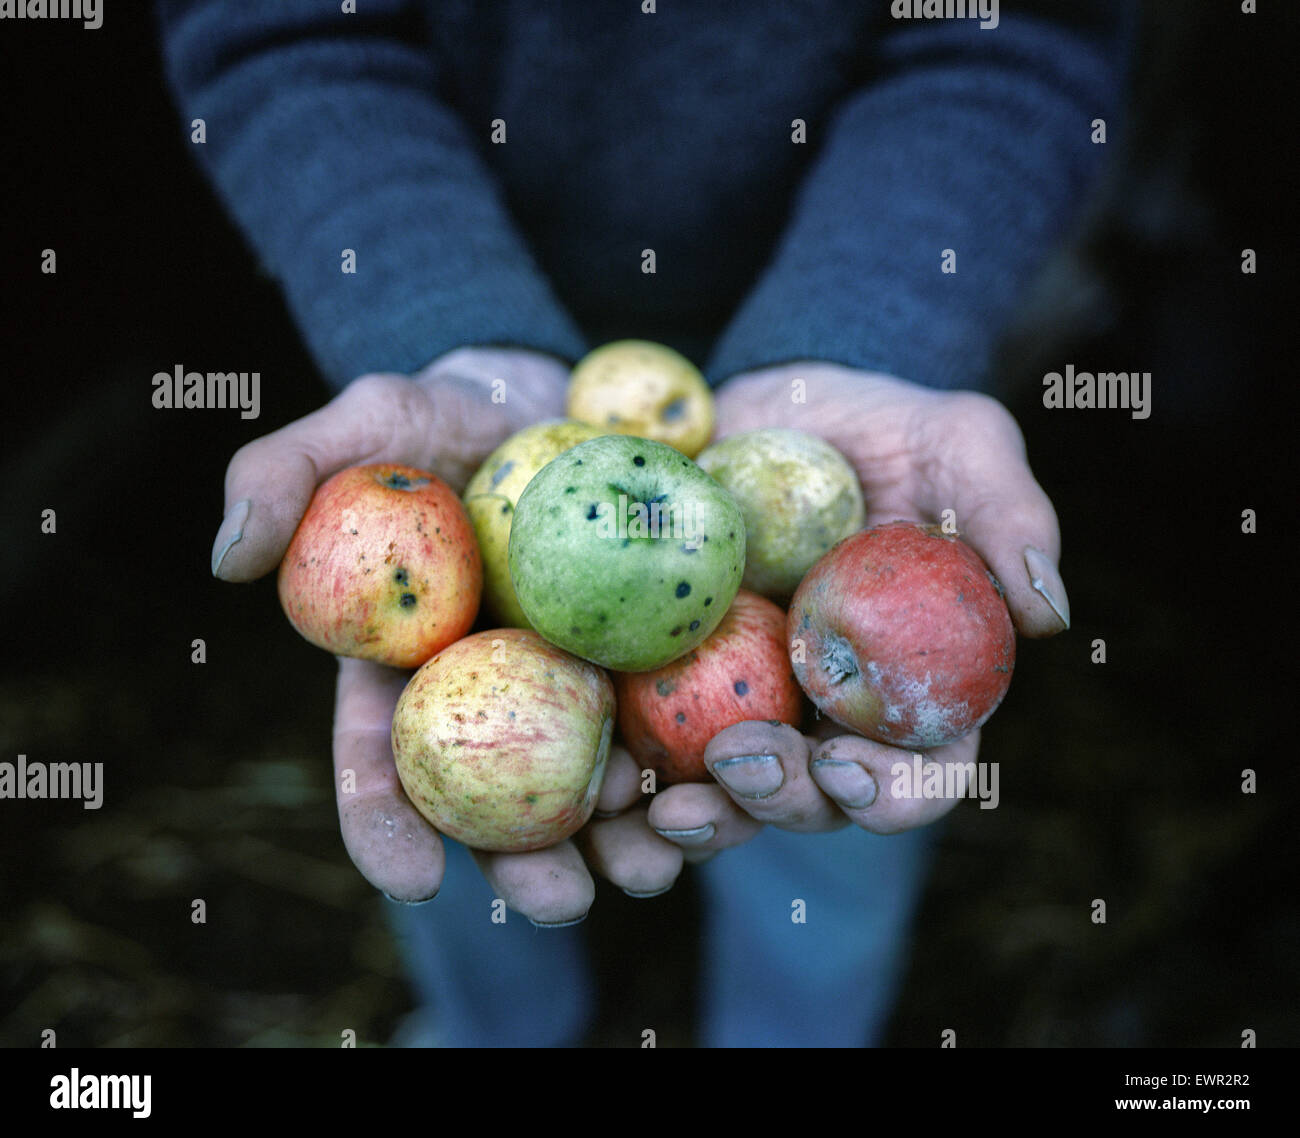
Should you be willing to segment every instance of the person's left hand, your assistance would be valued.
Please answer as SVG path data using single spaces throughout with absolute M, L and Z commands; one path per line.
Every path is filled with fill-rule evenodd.
M 867 507 L 866 526 L 902 519 L 933 523 L 953 509 L 961 537 L 980 554 L 1004 588 L 1006 601 L 1019 634 L 1033 638 L 1051 636 L 1069 627 L 1068 600 L 1057 569 L 1060 539 L 1054 508 L 1028 468 L 1022 436 L 1011 414 L 997 401 L 977 393 L 934 391 L 890 376 L 811 361 L 736 376 L 717 392 L 717 437 L 765 427 L 791 427 L 824 437 L 847 457 L 859 475 Z M 956 765 L 953 798 L 896 797 L 891 791 L 895 763 L 911 763 L 913 753 L 861 738 L 822 716 L 812 736 L 790 727 L 751 720 L 726 729 L 712 739 L 703 757 L 716 782 L 675 785 L 658 792 L 650 806 L 649 823 L 694 862 L 751 839 L 767 824 L 791 831 L 823 832 L 854 824 L 877 834 L 897 833 L 935 821 L 957 804 L 978 751 L 979 731 L 924 754 L 925 761 Z

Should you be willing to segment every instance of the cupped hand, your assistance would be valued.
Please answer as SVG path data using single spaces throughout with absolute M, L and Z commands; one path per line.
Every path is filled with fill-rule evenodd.
M 463 348 L 443 356 L 417 375 L 373 374 L 358 378 L 322 409 L 240 448 L 228 465 L 225 482 L 225 517 L 213 546 L 212 574 L 227 581 L 251 581 L 276 569 L 318 484 L 342 468 L 371 463 L 399 463 L 434 472 L 459 492 L 493 448 L 514 432 L 539 420 L 563 416 L 568 369 L 559 359 L 522 349 Z M 339 659 L 333 744 L 340 823 L 345 847 L 364 878 L 393 899 L 412 903 L 433 898 L 440 887 L 446 862 L 440 837 L 405 798 L 392 757 L 390 738 L 393 711 L 410 674 L 360 660 Z M 635 763 L 621 748 L 613 748 L 595 818 L 575 838 L 541 851 L 519 854 L 474 854 L 480 868 L 506 905 L 541 925 L 572 923 L 585 915 L 595 894 L 588 866 L 635 895 L 648 895 L 669 888 L 682 868 L 681 851 L 649 830 Z
M 1069 627 L 1069 603 L 1058 570 L 1061 537 L 1052 504 L 1029 470 L 1022 436 L 1011 414 L 998 401 L 978 393 L 937 391 L 886 375 L 812 360 L 753 372 L 726 382 L 717 396 L 717 437 L 768 427 L 792 427 L 820 436 L 842 451 L 858 473 L 867 507 L 866 526 L 902 519 L 930 523 L 953 520 L 961 537 L 979 553 L 1003 586 L 1006 602 L 1020 636 L 1049 637 Z M 852 824 L 877 834 L 898 833 L 936 820 L 960 802 L 978 750 L 979 731 L 923 755 L 924 762 L 951 765 L 950 797 L 904 796 L 894 766 L 911 762 L 913 753 L 866 740 L 822 717 L 813 736 L 788 727 L 750 721 L 726 729 L 711 739 L 704 758 L 716 782 L 669 787 L 656 795 L 648 811 L 651 825 L 696 861 L 751 839 L 766 824 L 793 831 L 826 831 Z

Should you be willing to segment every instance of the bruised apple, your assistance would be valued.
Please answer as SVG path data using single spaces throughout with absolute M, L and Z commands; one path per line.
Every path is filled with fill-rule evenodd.
M 598 347 L 578 362 L 571 375 L 567 399 L 567 415 L 613 434 L 630 435 L 664 442 L 692 458 L 707 445 L 714 429 L 714 402 L 712 392 L 699 370 L 688 359 L 667 346 L 644 340 L 620 340 Z
M 290 543 L 278 572 L 279 599 L 289 620 L 304 638 L 329 652 L 402 668 L 417 667 L 440 649 L 464 636 L 476 618 L 482 586 L 481 560 L 473 529 L 457 494 L 433 474 L 401 465 L 377 464 L 343 469 L 318 487 Z
M 591 816 L 602 784 L 614 723 L 614 691 L 604 671 L 551 645 L 530 629 L 496 629 L 473 634 L 441 651 L 416 672 L 401 695 L 393 717 L 391 740 L 397 770 L 408 799 L 437 830 L 473 849 L 501 852 L 525 852 L 550 846 L 574 834 Z
M 463 500 L 477 536 L 484 569 L 483 605 L 502 624 L 518 627 L 531 627 L 520 606 L 509 573 L 508 550 L 514 510 L 520 495 L 531 479 L 552 460 L 577 444 L 600 436 L 603 431 L 583 423 L 562 419 L 536 423 L 512 435 L 491 454 L 466 487 Z
M 747 535 L 744 587 L 786 605 L 805 574 L 837 542 L 862 528 L 866 511 L 856 471 L 838 450 L 818 436 L 786 428 L 765 428 L 730 436 L 710 446 L 696 458 L 699 466 L 734 496 L 744 516 Z
M 1009 686 L 1015 655 L 1015 632 L 999 585 L 977 554 L 961 540 L 934 527 L 899 521 L 878 526 L 842 540 L 811 569 L 795 593 L 788 616 L 789 649 L 797 680 L 820 709 L 836 721 L 880 743 L 911 749 L 930 749 L 950 743 L 982 725 L 999 705 Z
M 654 770 L 664 784 L 713 781 L 702 759 L 709 740 L 724 728 L 749 720 L 777 720 L 797 727 L 803 698 L 790 668 L 785 641 L 786 615 L 776 604 L 742 588 L 716 630 L 696 650 L 652 672 L 614 674 L 620 732 L 626 748 L 639 763 Z

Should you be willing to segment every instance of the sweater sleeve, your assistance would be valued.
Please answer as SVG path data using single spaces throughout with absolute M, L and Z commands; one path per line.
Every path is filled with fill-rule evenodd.
M 998 27 L 983 30 L 974 19 L 885 20 L 867 83 L 843 103 L 825 125 L 823 144 L 803 181 L 770 262 L 721 335 L 707 369 L 713 383 L 750 369 L 804 359 L 819 359 L 893 375 L 938 388 L 996 388 L 988 372 L 994 348 L 1031 276 L 1074 218 L 1107 149 L 1115 144 L 1113 114 L 1120 101 L 1130 17 L 1102 0 L 1065 6 L 1070 22 L 1013 13 L 1005 0 Z M 1093 120 L 1107 119 L 1108 143 L 1093 142 Z
M 369 0 L 353 15 L 320 0 L 281 0 L 253 5 L 240 0 L 157 0 L 166 74 L 185 120 L 205 119 L 207 143 L 194 146 L 221 199 L 268 270 L 279 279 L 304 341 L 335 389 L 368 370 L 411 372 L 456 346 L 496 344 L 526 347 L 573 359 L 586 350 L 581 335 L 552 292 L 507 212 L 504 197 L 479 155 L 469 128 L 439 99 L 437 64 L 404 0 Z M 355 250 L 355 273 L 342 272 L 344 250 Z

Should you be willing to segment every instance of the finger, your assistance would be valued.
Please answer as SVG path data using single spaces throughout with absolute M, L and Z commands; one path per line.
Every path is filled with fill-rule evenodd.
M 433 405 L 427 394 L 409 380 L 397 375 L 371 375 L 356 380 L 324 407 L 239 449 L 228 464 L 225 481 L 225 516 L 213 544 L 212 574 L 228 581 L 247 581 L 261 576 L 277 567 L 318 484 L 341 468 L 373 462 L 393 462 L 427 469 L 435 438 Z
M 470 851 L 497 896 L 504 900 L 507 907 L 525 916 L 536 925 L 560 927 L 576 923 L 584 919 L 594 900 L 595 886 L 581 855 L 571 839 L 541 850 L 523 853 L 498 853 Z
M 748 842 L 762 830 L 763 826 L 738 806 L 721 786 L 713 783 L 684 783 L 668 787 L 656 794 L 649 807 L 647 823 L 662 837 L 680 848 L 689 862 L 696 863 L 722 850 Z
M 650 897 L 667 891 L 677 879 L 683 866 L 683 850 L 655 833 L 647 822 L 647 809 L 640 808 L 606 820 L 594 820 L 580 831 L 576 839 L 589 867 L 633 897 Z
M 1033 638 L 1052 636 L 1070 627 L 1069 599 L 1058 569 L 1060 550 L 1060 532 L 1054 507 L 1027 465 L 1023 437 L 1009 412 L 993 399 L 964 393 L 951 412 L 961 424 L 960 441 L 946 440 L 952 459 L 935 466 L 942 474 L 931 487 L 931 498 L 926 504 L 932 517 L 941 517 L 944 509 L 953 509 L 961 537 L 979 553 L 1001 585 L 1015 625 L 1021 634 Z
M 636 762 L 624 747 L 615 744 L 610 749 L 604 778 L 595 808 L 596 817 L 609 817 L 628 809 L 643 798 L 641 787 L 641 771 Z
M 342 839 L 355 866 L 370 883 L 396 900 L 412 902 L 432 898 L 441 886 L 446 856 L 438 834 L 410 803 L 401 786 L 391 752 L 391 723 L 395 706 L 408 677 L 401 673 L 369 662 L 343 658 L 339 662 L 333 744 L 335 779 Z
M 819 832 L 841 828 L 847 822 L 839 810 L 822 792 L 808 774 L 809 747 L 804 737 L 791 726 L 760 721 L 749 721 L 729 727 L 715 735 L 705 749 L 704 761 L 733 802 L 753 819 L 783 829 L 800 832 Z
M 823 742 L 813 753 L 809 764 L 810 776 L 851 822 L 875 834 L 894 834 L 931 823 L 949 812 L 966 794 L 973 778 L 979 731 L 921 756 L 919 765 L 914 754 L 848 734 Z M 944 777 L 927 777 L 937 767 Z

